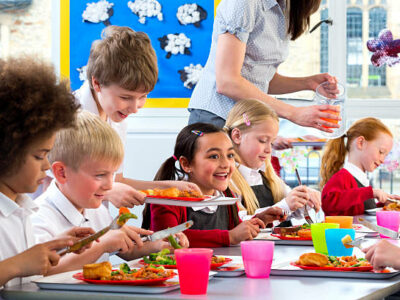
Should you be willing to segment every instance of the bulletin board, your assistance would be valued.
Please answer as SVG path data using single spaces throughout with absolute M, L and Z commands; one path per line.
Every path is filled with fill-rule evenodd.
M 215 12 L 220 0 L 157 0 L 162 6 L 163 21 L 159 21 L 156 17 L 147 17 L 145 23 L 141 24 L 137 15 L 132 12 L 128 6 L 129 0 L 106 0 L 114 4 L 112 8 L 113 13 L 107 22 L 93 23 L 83 21 L 82 14 L 85 10 L 88 3 L 95 3 L 100 0 L 61 0 L 60 5 L 60 26 L 60 70 L 62 76 L 70 79 L 72 91 L 78 89 L 83 83 L 79 77 L 78 69 L 86 65 L 90 51 L 91 43 L 95 40 L 100 39 L 101 32 L 109 21 L 110 25 L 128 26 L 134 30 L 146 32 L 150 38 L 158 58 L 159 76 L 158 81 L 154 89 L 149 95 L 145 107 L 172 108 L 187 107 L 193 89 L 185 88 L 178 71 L 191 64 L 200 64 L 204 67 L 208 57 L 211 44 L 211 37 Z M 179 54 L 166 57 L 167 52 L 161 48 L 159 38 L 170 33 L 183 33 L 191 39 L 190 54 Z M 182 5 L 195 3 L 201 6 L 207 13 L 206 19 L 202 20 L 198 28 L 192 24 L 184 25 L 180 24 L 176 16 L 178 7 Z

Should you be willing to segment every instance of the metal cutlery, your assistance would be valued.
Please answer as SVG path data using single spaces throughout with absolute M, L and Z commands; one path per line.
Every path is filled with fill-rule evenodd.
M 399 239 L 399 233 L 390 229 L 377 225 L 367 221 L 363 218 L 359 217 L 358 220 L 358 222 L 362 224 L 368 228 L 381 234 L 385 236 L 387 236 L 393 239 Z
M 305 205 L 304 210 L 304 217 L 307 223 L 310 224 L 314 223 L 310 216 L 308 212 L 308 208 L 307 205 Z M 302 182 L 298 171 L 296 167 L 295 170 L 296 175 L 299 185 L 302 185 Z

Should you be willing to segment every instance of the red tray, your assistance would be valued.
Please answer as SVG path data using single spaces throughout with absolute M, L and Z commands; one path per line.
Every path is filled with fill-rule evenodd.
M 186 201 L 190 201 L 197 202 L 202 201 L 211 197 L 194 198 L 192 197 L 177 197 L 159 196 L 146 196 L 147 198 L 164 199 L 177 200 Z
M 270 235 L 278 238 L 282 240 L 293 240 L 306 241 L 310 241 L 313 239 L 311 238 L 295 237 L 291 237 L 283 236 L 276 234 L 272 234 Z
M 228 263 L 232 261 L 232 259 L 230 258 L 225 258 L 225 261 L 220 263 L 212 263 L 210 268 L 212 269 L 210 270 L 214 270 L 223 265 Z M 177 266 L 175 265 L 171 265 L 155 264 L 151 264 L 154 266 L 162 266 L 166 269 L 177 269 Z M 138 263 L 142 265 L 147 265 L 147 262 L 146 264 L 142 258 Z
M 157 285 L 169 279 L 174 277 L 176 275 L 175 272 L 172 276 L 153 279 L 149 279 L 129 280 L 99 280 L 85 279 L 82 272 L 80 272 L 73 275 L 73 278 L 94 284 L 98 284 L 123 285 L 131 285 L 135 286 L 144 285 Z
M 372 266 L 352 267 L 322 267 L 306 266 L 298 265 L 294 262 L 291 262 L 293 263 L 289 263 L 293 266 L 298 267 L 305 270 L 311 270 L 330 271 L 339 271 L 344 272 L 342 271 L 349 272 L 368 272 L 373 270 L 373 268 Z

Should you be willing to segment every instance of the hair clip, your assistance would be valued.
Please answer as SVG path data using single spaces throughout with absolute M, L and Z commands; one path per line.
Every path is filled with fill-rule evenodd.
M 204 135 L 204 132 L 197 130 L 192 130 L 191 132 L 195 134 L 200 137 Z
M 242 113 L 244 114 L 242 115 L 244 120 L 244 122 L 246 126 L 250 126 L 251 124 L 251 123 L 246 113 Z
M 174 155 L 172 155 L 172 157 L 176 162 L 178 160 L 176 156 Z

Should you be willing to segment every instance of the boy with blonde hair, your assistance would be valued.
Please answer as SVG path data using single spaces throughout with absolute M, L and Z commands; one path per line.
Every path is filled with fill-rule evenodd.
M 157 58 L 148 36 L 142 32 L 136 32 L 128 27 L 108 26 L 102 31 L 102 39 L 93 41 L 87 67 L 87 81 L 75 93 L 76 98 L 81 103 L 82 108 L 98 115 L 103 120 L 108 122 L 118 133 L 125 145 L 127 124 L 126 118 L 131 114 L 136 112 L 144 106 L 148 93 L 152 91 L 157 81 L 158 73 Z M 105 199 L 111 201 L 116 207 L 138 205 L 143 204 L 145 195 L 136 190 L 157 188 L 176 187 L 182 190 L 199 190 L 196 184 L 183 181 L 157 181 L 153 182 L 134 180 L 123 176 L 123 165 L 117 172 L 113 189 L 107 192 Z
M 78 114 L 76 127 L 60 131 L 56 136 L 55 145 L 49 155 L 52 171 L 55 178 L 46 191 L 36 200 L 39 206 L 39 211 L 33 215 L 34 232 L 41 241 L 45 241 L 74 226 L 88 226 L 97 231 L 111 224 L 112 218 L 106 207 L 101 205 L 107 192 L 112 188 L 114 173 L 122 162 L 124 153 L 123 145 L 118 135 L 110 126 L 95 115 L 87 111 L 83 111 Z M 99 239 L 99 243 L 95 243 L 91 248 L 80 255 L 68 254 L 52 272 L 57 272 L 77 269 L 88 263 L 92 263 L 96 261 L 108 261 L 109 253 L 116 252 L 122 258 L 130 260 L 152 252 L 156 252 L 169 244 L 161 242 L 142 243 L 139 234 L 151 234 L 152 232 L 143 229 L 125 225 L 119 230 L 111 230 Z

